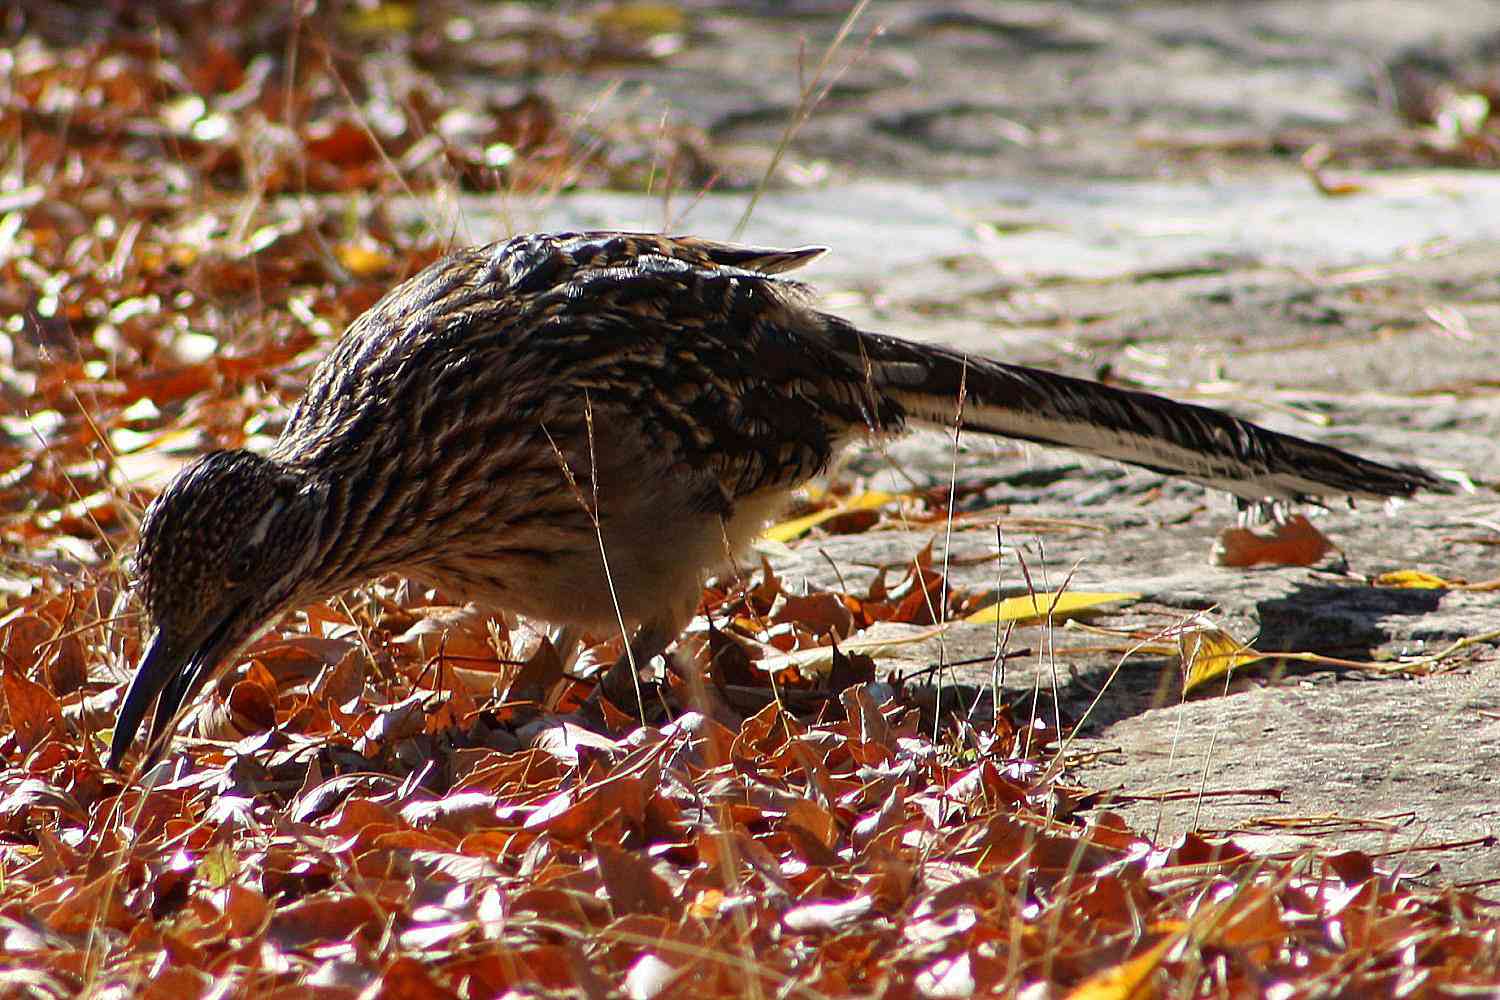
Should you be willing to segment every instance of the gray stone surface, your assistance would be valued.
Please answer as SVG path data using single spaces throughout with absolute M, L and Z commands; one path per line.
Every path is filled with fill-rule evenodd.
M 1054 583 L 1071 574 L 1074 588 L 1141 592 L 1143 601 L 1093 620 L 1112 629 L 1159 630 L 1203 612 L 1265 650 L 1313 651 L 1364 662 L 1419 655 L 1500 626 L 1495 592 L 1378 590 L 1366 578 L 1403 567 L 1476 582 L 1500 577 L 1500 515 L 1492 482 L 1500 411 L 1500 174 L 1436 169 L 1413 153 L 1393 93 L 1411 66 L 1454 75 L 1491 59 L 1500 35 L 1500 6 L 1488 2 L 1125 3 L 875 3 L 834 65 L 864 49 L 799 134 L 743 237 L 775 244 L 825 243 L 835 251 L 806 272 L 829 307 L 871 327 L 1079 374 L 1097 374 L 1228 408 L 1276 427 L 1361 451 L 1467 473 L 1478 490 L 1418 500 L 1395 511 L 1333 509 L 1317 522 L 1342 548 L 1348 567 L 1233 571 L 1208 565 L 1208 548 L 1233 511 L 1198 488 L 1059 454 L 970 440 L 957 466 L 973 512 L 953 533 L 956 586 L 1017 592 L 1019 556 Z M 1500 878 L 1500 851 L 1486 843 L 1433 851 L 1431 845 L 1487 836 L 1495 829 L 1500 666 L 1493 643 L 1464 651 L 1432 676 L 1295 665 L 1248 670 L 1225 695 L 1181 700 L 1171 658 L 1121 655 L 1118 642 L 1079 629 L 1018 628 L 1010 645 L 1041 651 L 1008 663 L 1004 697 L 1025 712 L 1033 685 L 1043 692 L 1037 710 L 1081 725 L 1067 752 L 1079 782 L 1134 794 L 1208 791 L 1207 798 L 1117 803 L 1137 827 L 1167 838 L 1186 829 L 1231 830 L 1275 851 L 1338 845 L 1397 852 L 1382 863 L 1443 883 Z M 626 71 L 617 100 L 647 119 L 664 111 L 705 131 L 732 187 L 763 170 L 798 100 L 800 70 L 815 64 L 842 17 L 842 6 L 804 1 L 763 17 L 754 6 L 695 8 L 689 44 L 664 66 Z M 642 227 L 730 237 L 749 195 L 733 190 L 703 195 L 572 194 L 533 204 L 464 201 L 458 231 L 477 241 L 532 227 Z M 864 586 L 876 565 L 906 562 L 939 531 L 927 529 L 805 539 L 772 559 L 785 580 Z M 885 488 L 946 483 L 952 462 L 947 439 L 928 433 L 856 454 L 838 475 Z M 898 669 L 992 655 L 993 628 L 958 624 L 943 639 L 898 649 Z M 1310 144 L 1330 142 L 1357 189 L 1343 198 L 1320 194 L 1296 161 Z M 564 106 L 585 107 L 614 75 L 547 81 Z M 983 688 L 988 666 L 959 668 L 958 680 Z M 1003 558 L 994 561 L 996 523 L 1006 532 Z

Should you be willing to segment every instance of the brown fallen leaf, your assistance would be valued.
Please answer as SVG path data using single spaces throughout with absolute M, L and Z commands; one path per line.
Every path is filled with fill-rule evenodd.
M 17 669 L 7 666 L 0 677 L 0 684 L 3 688 L 8 715 L 20 749 L 28 753 L 49 734 L 61 735 L 63 731 L 62 709 L 58 699 L 44 687 L 28 679 Z
M 511 701 L 525 701 L 544 705 L 549 703 L 549 695 L 565 675 L 562 661 L 550 639 L 543 638 L 531 656 L 511 681 L 506 697 Z
M 1305 516 L 1298 514 L 1259 528 L 1231 527 L 1221 532 L 1212 550 L 1211 559 L 1214 565 L 1243 568 L 1260 565 L 1309 566 L 1317 563 L 1326 555 L 1337 550 L 1337 546 L 1315 527 Z
M 617 916 L 636 913 L 669 917 L 674 920 L 681 915 L 682 903 L 667 883 L 652 868 L 649 858 L 637 852 L 627 851 L 608 843 L 596 843 L 592 849 L 612 908 Z

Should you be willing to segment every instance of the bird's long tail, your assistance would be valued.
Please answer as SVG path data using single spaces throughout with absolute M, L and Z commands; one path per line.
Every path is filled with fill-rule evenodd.
M 1362 498 L 1408 497 L 1419 490 L 1446 490 L 1446 483 L 1421 468 L 1370 461 L 1336 448 L 1273 431 L 1213 409 L 1026 367 L 1006 364 L 946 349 L 863 332 L 837 322 L 829 332 L 840 354 L 861 367 L 876 390 L 900 404 L 910 422 L 950 428 L 957 422 L 964 429 L 1061 447 L 1184 478 L 1225 491 L 1247 501 L 1306 500 L 1339 495 Z

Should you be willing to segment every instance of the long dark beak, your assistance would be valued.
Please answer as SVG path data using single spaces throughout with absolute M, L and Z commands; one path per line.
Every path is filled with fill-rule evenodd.
M 173 649 L 159 628 L 152 635 L 117 716 L 110 748 L 109 767 L 116 770 L 140 727 L 148 707 L 155 698 L 156 706 L 149 732 L 147 756 L 142 766 L 147 768 L 158 759 L 165 746 L 165 732 L 184 702 L 188 701 L 211 672 L 221 654 L 222 635 L 216 633 L 196 649 L 185 651 Z

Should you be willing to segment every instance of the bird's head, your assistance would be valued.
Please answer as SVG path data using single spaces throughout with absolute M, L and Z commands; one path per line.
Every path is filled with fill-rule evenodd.
M 136 581 L 153 628 L 115 724 L 109 766 L 117 768 L 154 698 L 158 701 L 150 730 L 150 760 L 160 752 L 160 737 L 179 709 L 232 653 L 243 647 L 304 591 L 317 516 L 313 490 L 300 475 L 254 453 L 238 450 L 209 453 L 181 471 L 145 511 L 134 561 Z

